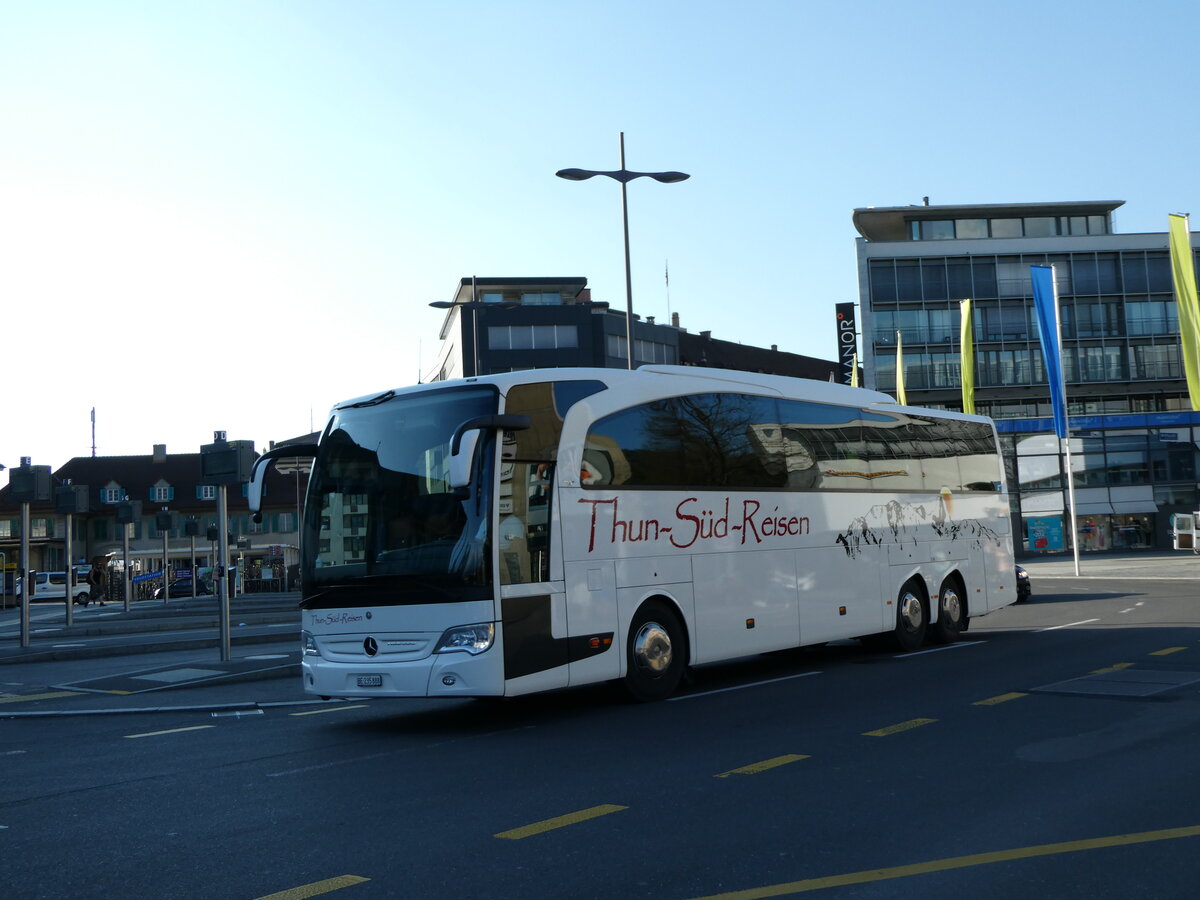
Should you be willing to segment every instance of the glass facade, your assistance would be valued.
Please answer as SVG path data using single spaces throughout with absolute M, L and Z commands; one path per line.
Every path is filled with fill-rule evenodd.
M 1197 467 L 1200 460 L 1200 425 L 1162 428 L 1113 428 L 1073 431 L 1071 439 L 1071 476 L 1076 495 L 1076 531 L 1081 551 L 1127 550 L 1163 546 L 1171 513 L 1194 511 L 1198 502 Z M 1011 463 L 1007 470 L 1015 515 L 1019 513 L 1026 552 L 1045 552 L 1070 549 L 1062 535 L 1064 513 L 1068 505 L 1065 477 L 1066 461 L 1052 432 L 1001 436 L 1002 452 Z
M 961 409 L 960 300 L 972 298 L 976 410 L 997 420 L 1011 497 L 1017 548 L 1029 552 L 1070 552 L 1071 537 L 1066 525 L 1065 463 L 1053 433 L 1048 388 L 1033 304 L 1030 265 L 1054 265 L 1058 290 L 1068 413 L 1072 418 L 1070 479 L 1077 495 L 1076 539 L 1082 551 L 1170 548 L 1169 515 L 1200 508 L 1197 468 L 1200 449 L 1200 413 L 1192 413 L 1183 371 L 1178 319 L 1165 233 L 1160 247 L 1120 247 L 1119 242 L 1076 241 L 1075 236 L 1111 234 L 1108 215 L 1034 216 L 1000 208 L 989 218 L 929 218 L 909 222 L 909 241 L 980 240 L 970 251 L 949 255 L 945 244 L 892 256 L 885 241 L 860 241 L 865 281 L 860 287 L 867 386 L 894 394 L 897 382 L 897 334 L 903 339 L 904 386 L 911 405 Z M 989 252 L 1002 237 L 1006 253 Z M 1014 239 L 1031 239 L 1026 254 Z
M 957 347 L 960 331 L 959 300 L 970 297 L 974 304 L 973 331 L 977 355 L 976 384 L 978 388 L 1044 384 L 1039 340 L 1034 318 L 1029 266 L 1055 265 L 1059 290 L 1065 375 L 1068 385 L 1174 381 L 1182 378 L 1178 323 L 1167 251 L 1134 251 L 875 259 L 869 261 L 869 336 L 874 345 L 879 390 L 895 390 L 895 348 L 897 333 L 903 338 L 906 389 L 954 388 L 960 385 Z M 1158 410 L 1172 408 L 1159 398 Z
M 1109 233 L 1108 217 L 1101 215 L 1082 216 L 1041 216 L 947 219 L 914 219 L 909 224 L 911 240 L 934 240 L 994 238 L 1047 237 L 1067 235 L 1096 235 Z

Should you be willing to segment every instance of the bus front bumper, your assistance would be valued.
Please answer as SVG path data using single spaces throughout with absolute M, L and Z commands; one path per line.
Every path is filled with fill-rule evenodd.
M 465 652 L 438 653 L 415 660 L 373 664 L 369 662 L 333 662 L 317 656 L 305 655 L 301 662 L 303 686 L 306 693 L 323 697 L 464 697 L 501 696 L 504 692 L 503 654 L 496 645 L 476 656 Z

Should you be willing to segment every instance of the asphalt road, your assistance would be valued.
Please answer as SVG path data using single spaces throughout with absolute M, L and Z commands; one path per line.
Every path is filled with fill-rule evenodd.
M 1200 603 L 1196 582 L 1035 577 L 1035 600 L 974 621 L 961 644 L 904 655 L 871 652 L 853 642 L 701 669 L 680 696 L 662 704 L 632 705 L 604 687 L 501 702 L 345 702 L 224 712 L 185 710 L 119 715 L 0 720 L 0 892 L 5 897 L 302 897 L 635 897 L 780 896 L 1005 898 L 1028 894 L 1068 897 L 1195 897 L 1200 868 Z M 206 697 L 245 691 L 231 686 L 204 688 Z

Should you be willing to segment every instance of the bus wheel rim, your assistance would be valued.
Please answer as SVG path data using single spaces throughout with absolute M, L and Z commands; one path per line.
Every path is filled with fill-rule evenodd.
M 941 608 L 940 614 L 946 617 L 947 621 L 955 623 L 961 620 L 961 601 L 956 591 L 952 588 L 948 588 L 943 592 Z
M 901 619 L 906 628 L 913 631 L 919 629 L 923 621 L 923 611 L 920 598 L 911 592 L 905 592 L 901 601 Z
M 639 630 L 635 636 L 632 649 L 635 663 L 639 669 L 653 675 L 660 675 L 670 667 L 673 654 L 670 636 L 666 629 L 657 622 L 647 622 Z

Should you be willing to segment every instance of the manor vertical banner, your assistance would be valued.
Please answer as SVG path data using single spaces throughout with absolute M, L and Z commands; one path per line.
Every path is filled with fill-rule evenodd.
M 839 365 L 839 383 L 851 385 L 856 383 L 857 355 L 857 336 L 854 303 L 837 303 L 836 307 L 837 325 L 837 357 Z

